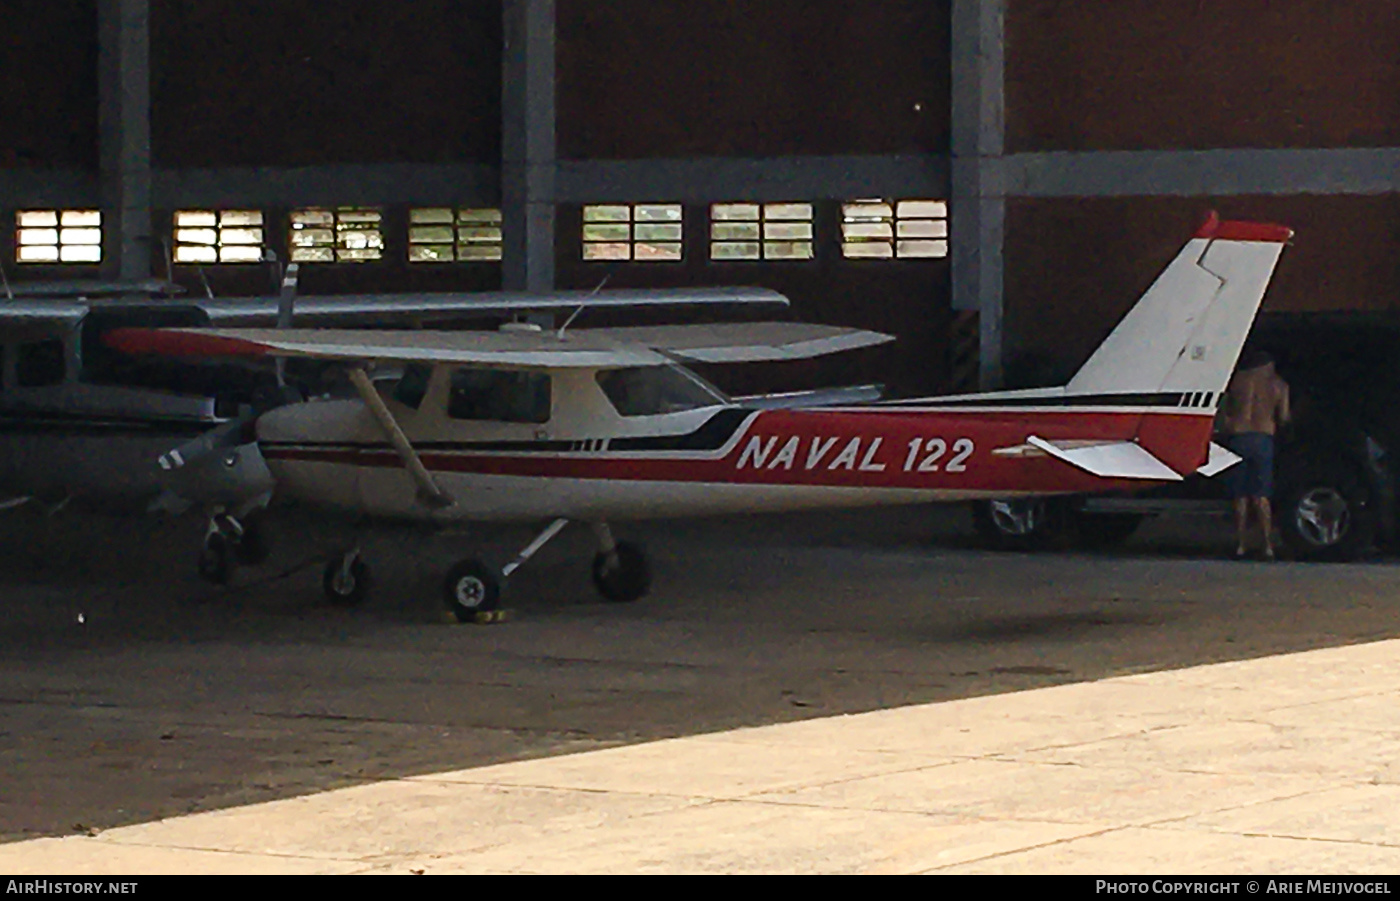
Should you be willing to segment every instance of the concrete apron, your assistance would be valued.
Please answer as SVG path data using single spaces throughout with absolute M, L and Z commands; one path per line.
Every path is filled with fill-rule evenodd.
M 41 839 L 0 846 L 0 871 L 14 874 L 674 872 L 735 873 L 934 872 L 1335 874 L 1400 872 L 1400 639 L 679 739 L 409 778 L 113 829 L 96 835 Z

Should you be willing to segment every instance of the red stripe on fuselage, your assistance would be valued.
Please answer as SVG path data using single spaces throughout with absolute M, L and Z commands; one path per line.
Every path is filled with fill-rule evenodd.
M 419 453 L 426 467 L 433 472 L 578 479 L 626 480 L 1020 492 L 1072 492 L 1143 486 L 1143 480 L 1106 480 L 1049 457 L 994 455 L 992 451 L 1022 445 L 1031 434 L 1047 440 L 1132 440 L 1142 434 L 1144 446 L 1164 459 L 1204 458 L 1212 422 L 1209 415 L 1179 413 L 1027 411 L 989 412 L 767 411 L 754 418 L 721 457 L 693 451 L 558 454 L 427 450 Z M 389 447 L 362 448 L 271 447 L 264 451 L 269 461 L 314 461 L 366 467 L 398 467 L 402 462 Z M 1188 475 L 1199 462 L 1177 470 Z

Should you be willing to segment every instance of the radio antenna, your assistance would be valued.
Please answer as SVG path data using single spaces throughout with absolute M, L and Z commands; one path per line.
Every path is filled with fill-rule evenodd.
M 562 340 L 568 327 L 583 311 L 591 299 L 599 293 L 613 274 L 610 270 L 590 293 L 584 297 L 577 308 L 571 313 L 557 331 L 556 338 Z

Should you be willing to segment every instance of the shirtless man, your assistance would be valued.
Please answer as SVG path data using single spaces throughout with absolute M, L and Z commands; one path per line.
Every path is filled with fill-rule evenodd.
M 1289 386 L 1276 372 L 1272 358 L 1266 353 L 1255 351 L 1245 353 L 1227 389 L 1222 405 L 1223 427 L 1228 436 L 1225 446 L 1244 459 L 1226 474 L 1233 499 L 1237 538 L 1236 559 L 1246 557 L 1249 508 L 1252 500 L 1263 534 L 1263 555 L 1265 560 L 1274 560 L 1271 501 L 1273 482 L 1274 437 L 1278 428 L 1290 421 Z

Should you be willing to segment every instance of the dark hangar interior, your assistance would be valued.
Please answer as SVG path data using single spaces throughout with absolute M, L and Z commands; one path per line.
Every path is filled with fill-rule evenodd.
M 361 0 L 72 0 L 18 3 L 0 36 L 0 219 L 7 281 L 165 276 L 194 290 L 239 295 L 272 291 L 265 256 L 301 261 L 303 293 L 579 288 L 746 284 L 787 292 L 797 319 L 891 331 L 897 344 L 787 373 L 803 381 L 877 380 L 899 395 L 1040 382 L 1075 368 L 1212 208 L 1227 217 L 1278 220 L 1298 232 L 1266 298 L 1265 312 L 1392 311 L 1400 290 L 1400 5 L 1384 0 L 1116 0 L 1113 4 L 1042 0 L 423 0 L 394 4 Z

